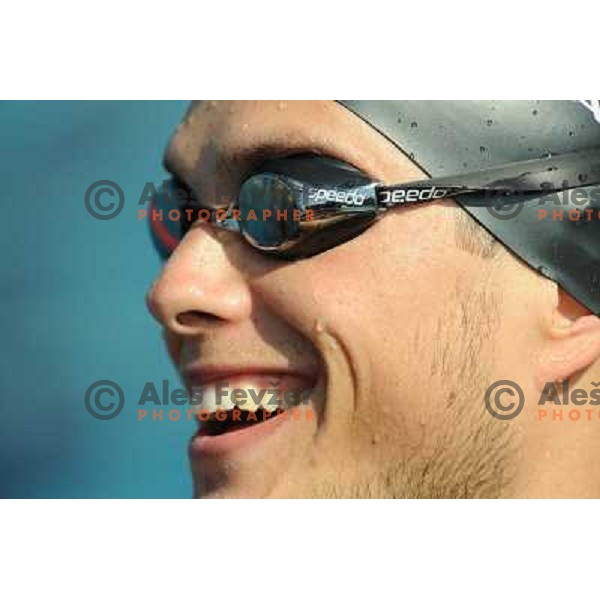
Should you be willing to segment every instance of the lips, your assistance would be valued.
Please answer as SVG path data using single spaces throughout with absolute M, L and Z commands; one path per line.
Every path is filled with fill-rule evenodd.
M 199 429 L 190 446 L 190 451 L 193 456 L 204 458 L 235 451 L 249 444 L 258 443 L 276 431 L 280 426 L 298 419 L 299 414 L 311 410 L 308 406 L 308 399 L 315 382 L 315 378 L 303 373 L 264 368 L 248 369 L 196 369 L 182 372 L 198 415 Z

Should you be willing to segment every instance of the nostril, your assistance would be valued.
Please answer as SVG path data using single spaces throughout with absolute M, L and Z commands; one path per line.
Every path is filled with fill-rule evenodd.
M 182 312 L 176 316 L 176 322 L 180 325 L 187 328 L 194 328 L 194 329 L 213 326 L 222 322 L 221 318 L 213 314 L 206 312 L 194 310 Z

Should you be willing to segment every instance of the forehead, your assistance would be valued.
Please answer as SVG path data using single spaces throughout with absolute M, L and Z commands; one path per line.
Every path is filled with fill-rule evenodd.
M 323 154 L 351 163 L 373 177 L 382 180 L 406 181 L 421 177 L 421 172 L 385 138 L 341 105 L 332 101 L 202 101 L 192 103 L 185 117 L 174 133 L 165 155 L 165 166 L 196 191 L 210 179 L 225 188 L 236 185 L 257 163 L 269 158 L 304 152 Z

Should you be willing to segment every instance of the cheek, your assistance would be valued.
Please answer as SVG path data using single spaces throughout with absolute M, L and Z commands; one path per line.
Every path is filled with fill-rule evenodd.
M 452 243 L 451 221 L 446 213 L 450 208 L 440 207 L 436 210 L 411 211 L 407 216 L 397 213 L 385 218 L 355 240 L 307 262 L 302 278 L 306 289 L 312 292 L 315 312 L 331 322 L 350 347 L 364 343 L 374 357 L 381 355 L 381 361 L 393 360 L 401 353 L 409 352 L 418 332 L 431 326 L 448 306 L 465 276 L 466 263 L 462 262 Z
M 430 379 L 433 346 L 439 343 L 440 329 L 460 286 L 469 284 L 475 270 L 469 256 L 454 248 L 451 214 L 444 214 L 449 209 L 441 207 L 428 216 L 414 211 L 408 219 L 403 216 L 386 218 L 358 238 L 334 250 L 296 265 L 294 275 L 290 269 L 289 285 L 281 285 L 282 299 L 284 290 L 296 289 L 295 298 L 304 298 L 301 303 L 286 303 L 289 311 L 294 304 L 303 315 L 302 321 L 308 328 L 320 321 L 335 332 L 349 353 L 363 396 L 358 404 L 359 422 L 367 423 L 382 441 L 388 435 L 396 441 L 400 437 L 413 447 L 420 443 L 424 422 L 431 422 L 435 405 L 430 398 L 442 394 L 441 384 Z M 461 334 L 448 328 L 441 332 L 446 338 Z M 433 227 L 430 222 L 436 212 L 437 225 Z

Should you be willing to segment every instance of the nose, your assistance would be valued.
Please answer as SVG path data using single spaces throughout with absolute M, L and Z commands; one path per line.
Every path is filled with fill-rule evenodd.
M 147 295 L 147 304 L 152 315 L 169 331 L 176 334 L 189 336 L 197 335 L 217 326 L 230 322 L 241 321 L 249 317 L 251 312 L 251 296 L 248 284 L 240 270 L 233 265 L 226 251 L 226 245 L 219 237 L 236 235 L 229 232 L 216 233 L 206 225 L 202 225 L 188 232 L 165 266 L 161 274 L 151 287 Z

